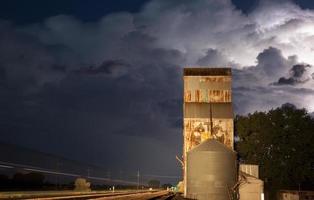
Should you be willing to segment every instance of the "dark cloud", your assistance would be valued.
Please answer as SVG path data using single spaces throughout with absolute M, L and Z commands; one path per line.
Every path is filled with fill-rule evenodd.
M 28 34 L 26 34 L 16 29 L 16 27 L 8 22 L 0 21 L 0 53 L 1 57 L 0 62 L 0 67 L 5 74 L 6 83 L 9 87 L 20 88 L 25 91 L 32 91 L 41 88 L 44 84 L 58 81 L 64 77 L 64 70 L 66 67 L 61 65 L 57 60 L 54 54 L 50 51 L 48 47 L 44 45 L 36 38 Z
M 291 77 L 289 78 L 281 77 L 276 84 L 277 85 L 293 85 L 298 83 L 296 79 L 295 81 L 295 79 Z
M 109 60 L 105 61 L 100 65 L 96 67 L 92 66 L 88 67 L 83 67 L 79 69 L 74 71 L 75 72 L 80 74 L 93 75 L 102 74 L 114 76 L 120 76 L 126 73 L 129 67 L 128 64 L 125 63 L 121 60 Z
M 305 64 L 296 64 L 298 65 L 294 65 L 290 70 L 290 77 L 287 78 L 283 77 L 279 78 L 278 82 L 274 83 L 276 85 L 291 85 L 302 84 L 310 80 L 310 77 L 307 72 L 307 68 L 309 68 L 312 66 Z
M 292 77 L 298 78 L 302 78 L 306 71 L 306 68 L 312 67 L 309 65 L 304 65 L 298 64 L 300 65 L 294 65 L 291 70 L 291 73 Z
M 0 81 L 4 81 L 6 76 L 6 73 L 4 68 L 0 67 Z
M 119 54 L 114 55 L 110 60 L 105 58 L 109 55 L 104 56 L 102 61 L 94 60 L 88 63 L 86 57 L 74 56 L 64 57 L 64 50 L 55 54 L 56 49 L 40 41 L 35 41 L 38 46 L 33 50 L 29 49 L 34 42 L 29 40 L 19 51 L 7 52 L 8 57 L 13 57 L 21 51 L 26 51 L 29 55 L 25 56 L 33 62 L 21 62 L 17 65 L 12 65 L 14 59 L 4 59 L 6 64 L 4 70 L 16 70 L 14 75 L 22 76 L 14 82 L 10 79 L 5 81 L 8 88 L 1 91 L 6 98 L 1 100 L 1 129 L 4 133 L 3 138 L 7 141 L 37 148 L 43 151 L 49 151 L 53 153 L 76 159 L 103 165 L 109 168 L 118 169 L 122 166 L 128 166 L 128 170 L 137 170 L 142 164 L 142 170 L 149 173 L 174 174 L 178 172 L 178 165 L 174 155 L 180 154 L 181 146 L 181 137 L 178 137 L 178 121 L 181 121 L 181 104 L 175 102 L 178 96 L 182 96 L 181 69 L 178 65 L 184 62 L 183 54 L 179 50 L 159 48 L 154 45 L 154 38 L 136 31 L 121 35 L 120 41 Z M 19 82 L 23 79 L 27 79 L 29 75 L 20 71 L 22 67 L 29 72 L 35 82 L 36 90 L 24 93 L 30 87 Z M 40 84 L 36 82 L 43 79 L 49 69 L 61 76 L 48 80 Z M 42 55 L 36 52 L 42 50 L 48 55 L 52 56 L 52 60 L 44 60 L 40 62 Z M 13 39 L 1 44 L 4 49 L 6 43 L 21 45 L 18 40 Z M 13 84 L 17 84 L 21 87 L 20 91 L 10 90 Z M 77 55 L 76 49 L 66 48 L 70 55 Z M 168 162 L 169 166 L 161 167 L 157 165 L 162 162 Z M 148 163 L 143 166 L 141 158 L 148 158 Z M 28 33 L 22 32 L 19 34 L 31 37 Z M 38 63 L 45 68 L 37 67 Z M 107 155 L 99 159 L 101 154 Z M 38 74 L 33 72 L 38 70 Z

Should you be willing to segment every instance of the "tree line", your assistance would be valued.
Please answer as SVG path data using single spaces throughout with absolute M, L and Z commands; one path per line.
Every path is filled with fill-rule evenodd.
M 287 103 L 278 108 L 270 110 L 266 112 L 256 112 L 243 116 L 235 116 L 235 134 L 236 140 L 235 147 L 239 157 L 240 162 L 259 165 L 260 173 L 260 178 L 264 181 L 265 189 L 270 192 L 270 196 L 280 189 L 307 190 L 313 190 L 314 186 L 314 118 L 304 109 L 297 109 L 294 105 Z

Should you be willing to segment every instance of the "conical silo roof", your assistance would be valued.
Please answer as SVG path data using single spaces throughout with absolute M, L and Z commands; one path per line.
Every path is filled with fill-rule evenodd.
M 209 139 L 205 141 L 198 145 L 187 153 L 191 152 L 202 151 L 219 152 L 232 153 L 236 154 L 236 152 L 227 147 L 223 144 L 217 140 L 215 139 Z

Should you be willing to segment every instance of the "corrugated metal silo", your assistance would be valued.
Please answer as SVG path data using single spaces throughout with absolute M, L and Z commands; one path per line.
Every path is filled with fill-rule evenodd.
M 229 200 L 231 196 L 231 189 L 235 184 L 237 180 L 237 176 L 236 153 L 222 144 L 218 141 L 214 139 L 210 139 L 205 141 L 187 153 L 187 160 L 186 171 L 187 175 L 186 184 L 186 197 L 189 198 L 201 200 Z

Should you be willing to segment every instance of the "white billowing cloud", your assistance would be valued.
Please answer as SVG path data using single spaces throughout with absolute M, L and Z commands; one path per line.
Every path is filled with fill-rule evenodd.
M 210 49 L 212 48 L 208 49 L 205 56 L 201 58 L 197 61 L 197 65 L 202 66 L 211 66 L 215 67 L 228 66 L 235 66 L 237 65 L 229 61 L 228 60 L 226 56 L 220 52 L 214 49 Z
M 251 14 L 248 16 L 255 22 L 257 26 L 257 31 L 259 34 L 260 38 L 266 42 L 266 45 L 271 45 L 275 47 L 280 48 L 283 52 L 285 56 L 293 55 L 294 54 L 298 55 L 299 59 L 305 62 L 313 64 L 314 62 L 313 54 L 314 38 L 313 39 L 314 31 L 314 12 L 311 10 L 303 10 L 296 5 L 290 2 L 280 3 L 281 4 L 267 1 L 266 3 L 261 3 L 260 7 L 259 7 Z
M 48 56 L 51 61 L 47 61 L 48 67 L 52 63 L 66 67 L 66 73 L 84 70 L 89 73 L 108 61 L 121 61 L 124 65 L 112 65 L 111 69 L 116 78 L 129 75 L 141 86 L 149 77 L 157 81 L 164 80 L 143 73 L 149 68 L 162 68 L 158 71 L 190 65 L 230 66 L 240 70 L 235 79 L 241 81 L 234 84 L 236 89 L 240 83 L 251 88 L 257 86 L 266 88 L 276 87 L 270 85 L 282 77 L 288 77 L 292 67 L 298 63 L 314 65 L 314 10 L 303 10 L 298 6 L 289 1 L 281 1 L 277 3 L 273 1 L 261 1 L 255 10 L 246 15 L 239 10 L 228 0 L 172 0 L 152 0 L 146 4 L 139 13 L 117 13 L 106 16 L 95 22 L 83 22 L 71 16 L 61 15 L 51 17 L 40 23 L 17 28 L 18 32 L 31 35 L 38 40 L 48 53 L 41 57 Z M 301 85 L 287 86 L 280 87 L 289 87 L 308 88 L 313 85 L 312 80 Z M 313 74 L 313 68 L 308 68 L 306 73 Z M 105 68 L 97 72 L 106 72 Z M 20 68 L 13 67 L 8 71 Z M 44 52 L 38 49 L 34 51 Z M 306 107 L 306 103 L 301 104 Z M 260 109 L 257 105 L 255 109 Z
M 176 4 L 165 1 L 153 1 L 147 5 L 141 15 L 144 22 L 149 22 L 151 26 L 147 26 L 145 31 L 157 38 L 160 45 L 167 48 L 175 48 L 188 53 L 188 61 L 193 64 L 194 60 L 199 56 L 206 53 L 209 48 L 215 49 L 227 55 L 229 60 L 244 65 L 253 65 L 256 57 L 258 53 L 271 46 L 281 49 L 285 56 L 297 54 L 303 62 L 314 63 L 313 53 L 314 15 L 314 11 L 305 11 L 290 2 L 286 2 L 278 4 L 270 1 L 262 2 L 259 7 L 247 16 L 242 13 L 234 7 L 230 1 L 201 0 L 190 2 L 181 3 Z
M 244 55 L 246 50 L 240 47 L 245 43 L 246 33 L 254 31 L 254 26 L 249 19 L 233 6 L 229 0 L 218 1 L 214 0 L 202 0 L 198 1 L 176 1 L 172 2 L 166 1 L 153 1 L 144 8 L 143 12 L 138 15 L 137 21 L 142 24 L 149 23 L 151 26 L 146 26 L 143 31 L 157 38 L 159 45 L 164 48 L 175 48 L 187 54 L 187 64 L 194 64 L 201 56 L 206 54 L 207 49 L 217 49 L 229 56 L 229 59 L 241 62 L 241 60 L 245 60 L 242 55 Z M 238 47 L 238 51 L 231 52 L 229 48 L 227 48 L 233 46 L 232 50 L 236 50 Z M 244 54 L 237 54 L 241 51 Z
M 224 54 L 230 62 L 238 63 L 242 66 L 254 65 L 257 55 L 262 51 L 270 46 L 280 49 L 284 56 L 297 55 L 302 62 L 314 63 L 313 51 L 314 33 L 314 11 L 304 10 L 289 1 L 278 3 L 270 1 L 263 2 L 252 12 L 248 15 L 244 14 L 233 5 L 230 0 L 209 0 L 181 1 L 153 0 L 145 6 L 141 12 L 135 14 L 123 13 L 118 13 L 105 16 L 97 22 L 84 23 L 70 16 L 59 16 L 51 17 L 41 24 L 25 28 L 36 35 L 46 44 L 58 45 L 64 45 L 72 50 L 90 62 L 101 62 L 104 57 L 111 57 L 120 53 L 121 47 L 129 45 L 122 39 L 135 30 L 155 39 L 153 47 L 178 50 L 185 54 L 187 59 L 185 64 L 193 64 L 207 53 L 208 49 L 214 49 Z

